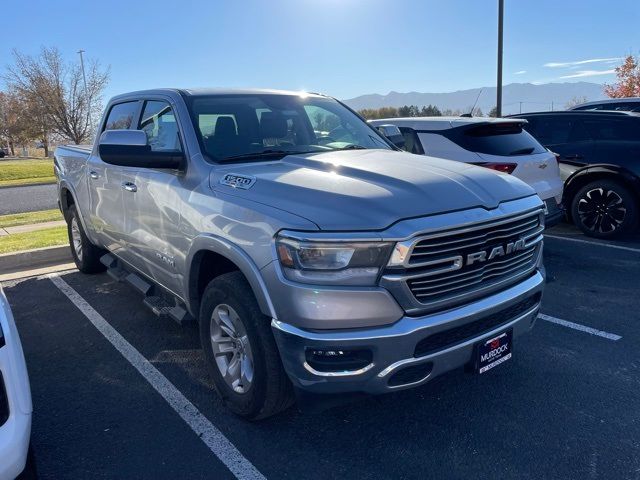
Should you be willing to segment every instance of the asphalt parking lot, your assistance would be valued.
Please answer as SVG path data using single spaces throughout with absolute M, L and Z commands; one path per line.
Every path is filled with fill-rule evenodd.
M 560 226 L 545 241 L 545 260 L 549 279 L 542 307 L 546 320 L 539 320 L 530 334 L 515 341 L 514 358 L 482 377 L 455 370 L 419 388 L 365 399 L 314 415 L 292 409 L 266 421 L 251 424 L 227 414 L 211 390 L 195 327 L 180 327 L 169 319 L 158 319 L 142 306 L 141 297 L 127 285 L 117 283 L 105 274 L 88 276 L 72 271 L 53 279 L 41 277 L 3 284 L 21 335 L 30 375 L 34 406 L 32 439 L 40 478 L 234 478 L 286 478 L 564 478 L 640 478 L 640 361 L 638 355 L 640 312 L 640 238 L 601 245 Z

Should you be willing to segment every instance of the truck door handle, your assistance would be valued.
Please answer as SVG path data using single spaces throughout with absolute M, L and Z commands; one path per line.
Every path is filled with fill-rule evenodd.
M 99 175 L 94 171 L 90 171 L 89 174 L 90 178 L 95 180 L 99 178 Z
M 137 191 L 137 187 L 134 183 L 130 182 L 123 182 L 122 184 L 122 188 L 127 191 L 131 192 L 135 192 Z

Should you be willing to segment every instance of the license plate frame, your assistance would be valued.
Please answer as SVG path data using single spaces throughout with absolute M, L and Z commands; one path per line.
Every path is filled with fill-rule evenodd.
M 498 334 L 476 344 L 475 353 L 475 371 L 479 374 L 483 374 L 507 361 L 511 359 L 513 355 L 513 329 L 507 329 Z

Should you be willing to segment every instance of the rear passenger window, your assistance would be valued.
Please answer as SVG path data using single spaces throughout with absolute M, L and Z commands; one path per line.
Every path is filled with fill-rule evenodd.
M 640 140 L 640 131 L 638 128 L 638 122 L 631 121 L 604 119 L 591 119 L 585 120 L 585 125 L 592 135 L 595 140 L 606 141 L 610 140 L 621 141 L 635 141 Z
M 148 143 L 153 151 L 182 151 L 181 147 L 176 119 L 169 103 L 162 101 L 146 101 L 144 109 L 141 118 L 139 128 L 146 133 Z
M 531 132 L 540 143 L 544 145 L 556 145 L 590 140 L 590 137 L 584 127 L 583 123 L 579 119 L 571 118 L 551 118 L 539 117 L 532 120 L 532 127 Z
M 127 102 L 114 105 L 111 109 L 108 115 L 104 130 L 108 130 L 131 129 L 138 107 L 138 101 L 133 101 L 131 102 Z

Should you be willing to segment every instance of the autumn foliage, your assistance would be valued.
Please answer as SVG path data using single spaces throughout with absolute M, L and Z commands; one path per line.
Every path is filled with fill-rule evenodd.
M 610 98 L 640 97 L 640 67 L 638 58 L 630 55 L 625 58 L 624 63 L 615 69 L 618 80 L 614 85 L 604 85 L 605 92 Z

